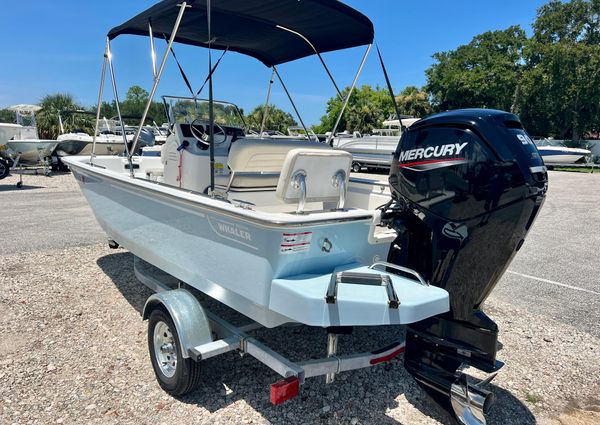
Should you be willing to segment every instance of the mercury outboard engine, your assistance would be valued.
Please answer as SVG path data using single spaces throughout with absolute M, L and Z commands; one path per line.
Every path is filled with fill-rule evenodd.
M 461 423 L 485 423 L 484 414 L 491 403 L 490 393 L 467 382 L 466 376 L 455 373 L 461 364 L 471 365 L 486 372 L 495 372 L 502 364 L 496 360 L 498 327 L 481 309 L 482 304 L 496 285 L 523 242 L 544 201 L 547 188 L 547 173 L 541 158 L 517 116 L 505 112 L 490 110 L 460 110 L 434 115 L 419 121 L 404 132 L 393 160 L 390 178 L 393 202 L 383 216 L 386 223 L 398 231 L 398 237 L 390 250 L 388 261 L 415 270 L 430 284 L 446 289 L 450 297 L 450 312 L 407 326 L 405 367 L 427 391 L 450 404 Z

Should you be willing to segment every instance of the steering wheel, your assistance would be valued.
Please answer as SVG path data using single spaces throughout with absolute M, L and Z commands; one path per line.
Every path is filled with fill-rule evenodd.
M 197 118 L 189 124 L 191 133 L 196 140 L 201 144 L 207 148 L 210 146 L 209 133 L 205 131 L 200 132 L 200 130 L 195 127 L 196 123 L 201 120 Z M 227 135 L 225 129 L 220 125 L 214 122 L 214 127 L 217 127 L 218 131 L 213 133 L 213 136 L 222 135 L 223 137 L 221 141 L 217 143 L 215 141 L 215 145 L 219 145 L 223 143 L 226 139 Z

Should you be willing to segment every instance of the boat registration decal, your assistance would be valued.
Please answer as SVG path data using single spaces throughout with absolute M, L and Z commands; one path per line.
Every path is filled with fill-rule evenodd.
M 280 253 L 285 255 L 292 254 L 300 253 L 309 251 L 312 238 L 312 232 L 300 232 L 296 233 L 282 233 L 282 241 L 280 245 Z

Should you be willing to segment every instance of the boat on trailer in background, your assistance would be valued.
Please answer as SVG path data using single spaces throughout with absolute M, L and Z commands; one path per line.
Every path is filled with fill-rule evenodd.
M 22 168 L 25 166 L 41 167 L 46 176 L 51 175 L 51 156 L 57 144 L 56 140 L 49 140 L 39 139 L 36 123 L 35 113 L 43 109 L 37 105 L 20 104 L 12 106 L 6 109 L 15 112 L 16 120 L 16 124 L 0 124 L 0 146 L 4 146 L 0 151 L 0 179 L 6 177 L 11 169 Z M 19 180 L 16 185 L 19 188 L 23 186 L 22 171 Z
M 170 394 L 181 395 L 193 390 L 202 380 L 201 361 L 233 350 L 251 355 L 284 378 L 271 386 L 271 401 L 276 404 L 296 396 L 307 378 L 324 375 L 330 384 L 338 373 L 379 364 L 404 354 L 404 365 L 420 384 L 464 424 L 483 424 L 493 396 L 484 386 L 489 380 L 473 383 L 458 368 L 469 365 L 493 374 L 503 365 L 496 358 L 498 327 L 482 310 L 483 303 L 520 247 L 544 200 L 547 186 L 547 172 L 533 144 L 522 144 L 519 138 L 526 134 L 516 116 L 500 111 L 472 110 L 445 113 L 423 119 L 405 131 L 394 155 L 389 180 L 350 178 L 351 154 L 329 147 L 373 43 L 375 34 L 370 20 L 357 11 L 335 0 L 267 0 L 250 3 L 240 0 L 221 2 L 213 10 L 210 0 L 164 0 L 108 32 L 98 106 L 102 103 L 106 70 L 110 72 L 113 94 L 118 97 L 109 47 L 115 38 L 125 34 L 149 36 L 152 51 L 155 37 L 166 35 L 169 44 L 159 65 L 153 62 L 154 83 L 141 122 L 145 119 L 175 42 L 208 48 L 208 99 L 191 98 L 163 97 L 168 112 L 171 132 L 158 155 L 136 155 L 140 130 L 122 157 L 96 155 L 64 157 L 114 249 L 120 245 L 133 252 L 136 277 L 157 292 L 147 300 L 142 317 L 148 320 L 149 353 L 159 385 Z M 213 99 L 212 77 L 218 66 L 211 57 L 213 49 L 240 53 L 256 58 L 272 70 L 268 93 L 276 77 L 287 94 L 307 137 L 311 138 L 282 79 L 278 65 L 311 55 L 317 55 L 343 101 L 341 112 L 326 144 L 304 137 L 274 141 L 245 135 L 243 119 L 235 105 Z M 291 323 L 327 329 L 327 357 L 298 362 L 290 360 L 266 346 L 251 334 L 258 327 L 275 327 Z M 337 354 L 337 339 L 357 326 L 393 326 L 406 325 L 406 340 L 391 341 L 389 346 L 347 356 Z M 367 47 L 349 92 L 343 97 L 321 54 L 359 46 Z M 251 322 L 241 327 L 232 325 L 203 307 L 188 287 L 194 288 L 247 316 Z M 380 53 L 380 62 L 393 103 L 394 97 Z

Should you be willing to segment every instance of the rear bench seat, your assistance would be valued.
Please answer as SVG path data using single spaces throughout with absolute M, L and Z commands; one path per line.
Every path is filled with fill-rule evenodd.
M 237 140 L 231 147 L 227 162 L 231 172 L 230 176 L 216 176 L 215 181 L 219 189 L 226 190 L 275 190 L 278 184 L 280 174 L 288 152 L 297 149 L 313 149 L 332 150 L 327 144 L 304 140 L 278 140 L 243 138 Z

